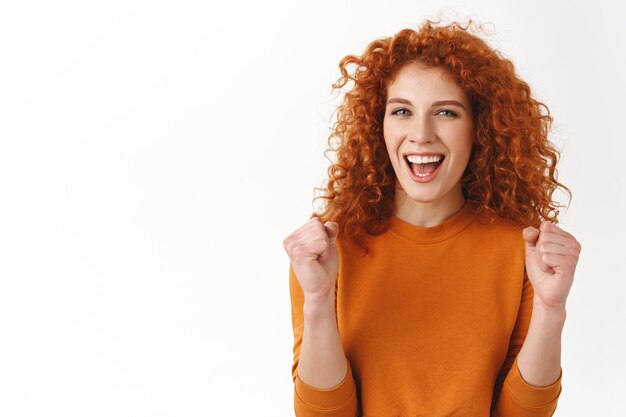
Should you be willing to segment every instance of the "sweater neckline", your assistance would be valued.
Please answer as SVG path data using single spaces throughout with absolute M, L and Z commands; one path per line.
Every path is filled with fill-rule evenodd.
M 467 199 L 463 206 L 458 211 L 438 225 L 427 227 L 413 225 L 402 220 L 393 213 L 390 219 L 390 225 L 389 229 L 394 233 L 404 238 L 415 242 L 424 243 L 433 243 L 448 239 L 456 235 L 469 226 L 476 218 L 476 205 Z

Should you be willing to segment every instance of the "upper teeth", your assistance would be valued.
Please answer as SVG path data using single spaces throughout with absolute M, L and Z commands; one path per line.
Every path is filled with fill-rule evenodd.
M 411 156 L 407 156 L 408 161 L 412 163 L 422 164 L 427 163 L 431 163 L 440 161 L 443 157 L 443 155 L 430 156 L 426 156 L 410 155 Z

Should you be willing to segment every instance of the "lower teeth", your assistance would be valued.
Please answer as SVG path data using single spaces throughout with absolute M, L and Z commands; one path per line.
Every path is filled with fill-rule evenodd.
M 413 165 L 409 163 L 409 168 L 413 175 L 419 178 L 425 178 L 431 176 L 439 167 L 443 161 L 444 160 L 440 160 L 439 162 L 431 172 L 427 173 L 419 173 L 414 170 L 413 169 Z

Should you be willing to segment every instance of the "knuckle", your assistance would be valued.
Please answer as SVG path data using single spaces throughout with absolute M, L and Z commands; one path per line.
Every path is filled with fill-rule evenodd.
M 304 251 L 304 248 L 301 246 L 295 246 L 297 247 L 293 248 L 291 252 L 293 257 L 296 258 L 300 258 L 302 255 Z
M 325 250 L 329 244 L 328 241 L 328 239 L 323 236 L 322 236 L 314 240 L 315 244 L 315 247 L 318 248 Z
M 285 250 L 290 258 L 292 258 L 296 255 L 294 255 L 294 251 L 291 245 L 287 245 L 289 246 L 285 247 Z

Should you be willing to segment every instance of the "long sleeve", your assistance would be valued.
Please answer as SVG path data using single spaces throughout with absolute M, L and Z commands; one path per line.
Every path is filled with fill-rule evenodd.
M 494 392 L 494 399 L 491 413 L 493 417 L 548 417 L 554 414 L 561 391 L 561 375 L 553 384 L 545 387 L 536 387 L 529 384 L 524 380 L 517 365 L 517 356 L 524 342 L 529 328 L 532 311 L 534 292 L 525 272 L 520 306 L 517 319 L 510 340 L 508 353 L 497 380 Z
M 352 374 L 352 370 L 349 361 L 346 376 L 337 386 L 327 389 L 318 389 L 307 385 L 297 376 L 297 371 L 304 327 L 304 317 L 303 313 L 304 297 L 301 287 L 290 263 L 289 274 L 289 281 L 294 339 L 294 344 L 293 348 L 294 360 L 292 368 L 292 375 L 294 383 L 294 409 L 296 417 L 356 417 L 358 412 L 356 385 Z
M 532 286 L 525 273 L 525 244 L 520 226 L 502 218 L 488 219 L 474 204 L 469 204 L 438 226 L 426 227 L 415 226 L 391 215 L 389 228 L 380 234 L 363 236 L 367 252 L 353 241 L 338 239 L 339 267 L 335 290 L 336 319 L 342 348 L 348 361 L 348 369 L 342 381 L 328 389 L 317 389 L 307 385 L 297 377 L 304 330 L 304 294 L 291 265 L 289 272 L 292 320 L 294 336 L 293 355 L 294 407 L 297 417 L 417 416 L 548 417 L 553 415 L 561 391 L 561 379 L 547 387 L 534 387 L 523 379 L 516 361 L 530 330 L 534 294 Z

